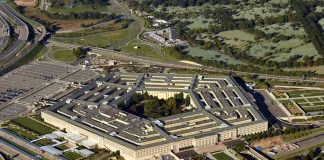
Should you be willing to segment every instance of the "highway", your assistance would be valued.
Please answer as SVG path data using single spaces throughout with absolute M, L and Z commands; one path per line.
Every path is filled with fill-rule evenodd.
M 0 52 L 5 48 L 8 42 L 9 38 L 9 25 L 1 15 L 0 16 Z
M 101 48 L 95 47 L 90 47 L 91 51 L 90 52 L 104 55 L 108 55 L 112 57 L 112 58 L 121 59 L 125 61 L 137 62 L 138 63 L 149 65 L 156 65 L 171 68 L 193 69 L 203 70 L 212 72 L 225 73 L 234 73 L 238 75 L 257 75 L 253 73 L 238 71 L 229 70 L 217 68 L 212 67 L 200 66 L 189 64 L 178 62 L 162 61 L 145 57 L 137 56 L 129 54 L 131 53 L 120 52 L 108 49 Z M 260 79 L 270 79 L 282 81 L 299 82 L 307 82 L 324 83 L 324 78 L 320 78 L 310 77 L 303 80 L 301 77 L 283 76 L 275 75 L 261 74 L 257 74 Z M 81 45 L 71 44 L 69 44 L 53 41 L 50 40 L 48 45 L 52 45 L 61 47 L 66 48 L 73 48 L 82 47 Z
M 5 15 L 18 25 L 19 36 L 17 40 L 16 40 L 5 50 L 1 52 L 0 57 L 0 61 L 4 62 L 15 56 L 18 51 L 22 49 L 27 40 L 29 36 L 29 30 L 27 25 L 19 18 L 14 14 L 12 10 L 7 4 L 3 3 L 1 3 L 0 6 L 0 12 Z

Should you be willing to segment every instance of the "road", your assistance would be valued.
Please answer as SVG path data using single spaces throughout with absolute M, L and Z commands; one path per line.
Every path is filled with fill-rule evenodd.
M 15 56 L 20 49 L 22 49 L 22 48 L 26 42 L 29 36 L 29 30 L 27 26 L 21 19 L 17 17 L 10 7 L 6 4 L 5 3 L 1 3 L 0 6 L 0 12 L 5 15 L 18 25 L 19 36 L 18 39 L 13 42 L 8 48 L 1 52 L 0 57 L 0 61 L 6 61 L 11 58 Z
M 9 38 L 9 34 L 10 30 L 9 29 L 9 25 L 1 15 L 0 17 L 0 52 L 4 49 L 5 49 L 6 46 L 8 42 Z
M 203 70 L 211 72 L 226 73 L 234 73 L 238 75 L 255 75 L 255 73 L 246 72 L 229 70 L 217 68 L 212 67 L 200 66 L 189 64 L 178 62 L 164 61 L 135 55 L 128 53 L 124 52 L 120 52 L 108 49 L 101 48 L 95 47 L 90 47 L 91 51 L 91 53 L 95 53 L 105 55 L 111 56 L 112 58 L 121 59 L 125 61 L 128 61 L 135 62 L 147 65 L 156 65 L 171 68 L 193 69 L 199 70 Z M 258 77 L 262 79 L 269 79 L 282 81 L 299 82 L 307 82 L 324 83 L 324 78 L 315 78 L 311 77 L 304 80 L 303 81 L 300 77 L 282 76 L 276 75 L 258 74 Z M 63 43 L 50 40 L 48 45 L 52 45 L 61 47 L 66 48 L 72 48 L 83 47 L 80 45 Z

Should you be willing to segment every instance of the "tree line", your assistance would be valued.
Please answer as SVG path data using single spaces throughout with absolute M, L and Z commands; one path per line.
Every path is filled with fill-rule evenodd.
M 70 19 L 78 19 L 82 20 L 87 19 L 102 19 L 102 21 L 109 21 L 118 18 L 118 16 L 114 13 L 110 14 L 97 12 L 88 12 L 88 11 L 80 13 L 71 12 L 68 14 L 53 12 L 51 12 L 41 11 L 50 18 L 53 19 L 67 20 Z
M 300 0 L 292 0 L 294 1 L 290 1 L 290 2 L 294 8 L 298 17 L 300 21 L 303 25 L 305 31 L 315 47 L 319 53 L 320 54 L 323 56 L 324 56 L 324 39 L 323 30 L 321 26 L 318 23 L 319 20 L 324 17 L 323 14 L 320 14 L 320 16 L 314 12 L 311 11 L 309 6 L 304 1 Z
M 52 2 L 52 7 L 57 8 L 59 8 L 67 5 L 72 7 L 78 4 L 84 5 L 99 6 L 103 6 L 109 4 L 109 0 L 67 0 L 69 1 L 61 0 L 50 0 L 51 4 Z

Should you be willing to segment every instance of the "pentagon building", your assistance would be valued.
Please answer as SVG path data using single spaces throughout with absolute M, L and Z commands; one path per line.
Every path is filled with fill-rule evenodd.
M 64 100 L 54 105 L 41 113 L 45 121 L 81 138 L 77 138 L 72 142 L 81 144 L 80 139 L 86 139 L 87 143 L 83 145 L 89 148 L 93 147 L 106 148 L 113 151 L 119 150 L 122 156 L 128 160 L 136 160 L 153 159 L 171 152 L 175 153 L 185 148 L 206 148 L 227 140 L 235 139 L 240 136 L 251 134 L 268 130 L 268 123 L 263 117 L 258 110 L 251 95 L 246 92 L 230 77 L 223 76 L 159 74 L 112 73 L 106 77 L 102 78 L 82 87 Z M 192 111 L 155 119 L 140 117 L 118 109 L 117 105 L 121 103 L 127 104 L 135 93 L 144 93 L 146 92 L 161 99 L 166 99 L 180 93 L 190 97 Z

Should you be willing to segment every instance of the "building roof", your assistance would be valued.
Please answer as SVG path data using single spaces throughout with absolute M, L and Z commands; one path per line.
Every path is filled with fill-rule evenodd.
M 140 149 L 150 147 L 169 142 L 215 134 L 226 130 L 233 129 L 241 126 L 264 122 L 263 118 L 253 102 L 232 78 L 224 76 L 191 75 L 143 73 L 138 74 L 130 73 L 125 74 L 121 73 L 111 73 L 108 76 L 93 82 L 76 91 L 65 101 L 59 102 L 51 107 L 45 112 L 78 126 L 105 137 L 115 142 L 126 146 L 133 149 Z M 188 93 L 192 101 L 197 107 L 194 111 L 179 114 L 156 119 L 146 119 L 118 109 L 115 106 L 130 99 L 137 92 L 145 92 L 151 91 L 177 93 L 182 92 Z

